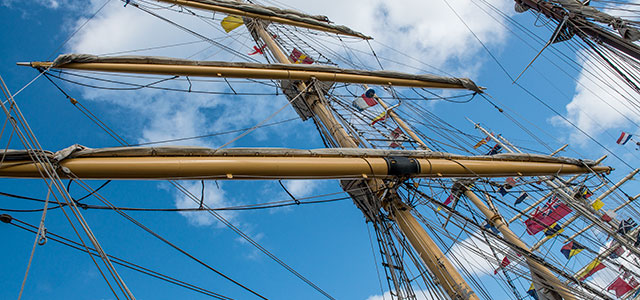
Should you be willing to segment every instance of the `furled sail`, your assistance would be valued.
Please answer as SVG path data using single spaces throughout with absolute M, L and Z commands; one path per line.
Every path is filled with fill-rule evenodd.
M 551 2 L 539 0 L 516 0 L 516 11 L 524 11 L 529 8 L 541 12 L 546 16 L 560 22 L 565 18 L 568 18 L 570 26 L 582 37 L 588 36 L 600 43 L 605 43 L 621 51 L 637 60 L 640 59 L 640 47 L 630 42 L 636 40 L 640 35 L 636 29 L 631 27 L 623 20 L 609 15 L 587 6 L 581 4 L 574 0 L 563 0 Z M 620 33 L 621 37 L 605 29 L 590 22 L 591 19 L 605 24 L 609 24 Z M 559 6 L 554 3 L 560 3 L 563 6 Z
M 575 0 L 557 0 L 556 2 L 559 4 L 570 13 L 588 18 L 601 23 L 609 25 L 616 29 L 624 39 L 635 41 L 640 39 L 640 31 L 628 25 L 622 18 L 613 16 L 597 9 L 583 4 Z
M 51 157 L 77 177 L 84 178 L 146 179 L 170 178 L 174 179 L 219 178 L 257 179 L 262 178 L 343 178 L 403 176 L 426 177 L 467 177 L 486 176 L 490 177 L 514 175 L 526 176 L 545 174 L 563 174 L 611 171 L 609 167 L 595 165 L 594 162 L 540 155 L 524 154 L 502 154 L 490 156 L 464 156 L 447 153 L 410 150 L 387 150 L 348 148 L 306 150 L 275 148 L 214 149 L 191 147 L 159 147 L 155 148 L 135 147 L 95 149 L 74 146 L 58 152 Z M 9 151 L 6 156 L 7 160 L 0 168 L 0 176 L 19 177 L 39 177 L 38 164 L 24 158 L 30 154 L 23 151 Z
M 328 32 L 356 37 L 364 39 L 372 39 L 370 37 L 355 31 L 345 26 L 333 25 L 326 16 L 317 16 L 304 14 L 298 11 L 282 9 L 278 8 L 234 1 L 220 0 L 157 0 L 155 1 L 175 4 L 190 7 L 252 18 L 300 27 Z
M 36 68 L 72 69 L 111 72 L 157 74 L 167 75 L 267 79 L 302 80 L 307 81 L 315 78 L 320 81 L 417 87 L 438 88 L 466 89 L 482 93 L 482 89 L 469 79 L 437 76 L 428 74 L 416 75 L 390 71 L 373 71 L 345 69 L 330 66 L 297 64 L 265 64 L 242 62 L 199 61 L 162 57 L 140 56 L 101 57 L 84 54 L 67 54 L 59 56 L 54 62 L 42 62 L 18 63 L 22 65 L 29 65 Z

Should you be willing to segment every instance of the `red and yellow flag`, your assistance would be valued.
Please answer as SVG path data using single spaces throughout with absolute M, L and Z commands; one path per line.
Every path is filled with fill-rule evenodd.
M 292 63 L 297 64 L 313 64 L 314 60 L 299 50 L 295 48 L 294 48 L 291 53 L 289 57 Z
M 385 111 L 384 111 L 373 119 L 371 123 L 372 126 L 376 123 L 380 121 L 382 121 L 386 120 L 387 116 L 387 112 Z

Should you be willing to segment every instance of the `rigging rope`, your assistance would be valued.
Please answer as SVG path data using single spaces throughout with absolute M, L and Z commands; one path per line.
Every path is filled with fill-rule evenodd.
M 269 251 L 250 237 L 243 232 L 238 228 L 232 224 L 218 213 L 212 210 L 205 204 L 202 204 L 205 210 L 226 226 L 239 235 L 245 240 L 289 271 L 290 272 L 321 293 L 326 297 L 330 299 L 334 299 L 333 297 L 312 282 Z M 178 188 L 181 192 L 192 200 L 197 202 L 199 200 L 192 193 L 182 186 L 178 185 L 175 181 L 170 181 L 170 183 Z
M 634 168 L 625 160 L 599 142 L 593 137 L 587 133 L 582 129 L 576 125 L 545 102 L 527 89 L 518 82 L 513 83 L 520 88 L 528 94 L 537 101 L 544 105 L 548 109 L 550 110 L 588 138 L 613 156 L 621 162 L 628 167 L 633 170 Z M 485 45 L 480 39 L 473 31 L 455 11 L 449 4 L 447 0 L 443 0 L 456 15 L 465 25 L 470 32 L 492 58 L 509 78 L 513 80 L 512 76 L 510 75 L 499 61 Z
M 214 211 L 210 209 L 207 205 L 203 203 L 204 210 L 215 216 L 220 221 L 235 232 L 275 261 L 277 262 L 290 272 L 321 293 L 330 299 L 334 299 L 333 297 L 302 275 L 271 253 L 230 223 L 220 215 Z M 242 134 L 224 144 L 217 149 L 219 149 L 237 140 L 253 131 L 261 126 L 276 115 L 285 108 L 292 102 L 307 90 L 302 90 L 297 96 L 292 99 L 284 106 L 270 116 L 253 127 L 247 130 Z M 200 201 L 181 185 L 171 179 L 170 183 L 183 193 L 198 203 Z M 127 141 L 119 141 L 120 143 L 128 145 Z M 136 221 L 132 218 L 132 222 Z
M 48 157 L 35 154 L 44 152 L 40 144 L 26 121 L 13 97 L 8 89 L 1 76 L 0 77 L 1 88 L 5 97 L 11 104 L 11 111 L 6 108 L 5 102 L 0 102 L 0 106 L 3 110 L 6 116 L 11 122 L 13 128 L 34 163 L 39 166 L 38 171 L 44 180 L 50 179 L 52 184 L 68 205 L 70 203 L 69 195 L 65 193 L 61 180 L 57 173 L 53 171 L 55 168 Z M 105 253 L 101 248 L 97 240 L 89 228 L 88 225 L 76 207 L 70 206 L 74 215 L 80 224 L 83 230 L 99 253 L 110 274 L 120 289 L 126 299 L 134 299 L 133 295 L 128 289 L 112 265 Z M 99 265 L 91 255 L 90 257 L 96 266 L 115 297 L 119 297 L 107 279 Z M 85 247 L 87 247 L 84 243 L 80 234 L 64 209 L 63 213 L 76 234 Z M 60 206 L 60 202 L 55 194 L 52 194 Z M 12 111 L 15 116 L 12 116 Z
M 48 204 L 49 202 L 49 198 L 51 194 L 51 187 L 49 184 L 47 195 L 45 201 L 44 207 L 40 221 L 32 248 L 23 280 L 21 286 L 19 293 L 18 300 L 20 300 L 22 296 L 29 272 L 34 254 L 37 244 L 40 244 L 40 240 L 46 232 L 45 226 L 44 224 L 46 216 Z
M 188 33 L 219 47 L 236 56 L 240 58 L 249 60 L 255 62 L 260 62 L 254 58 L 248 57 L 243 53 L 224 45 L 214 40 L 196 32 L 174 22 L 135 3 L 132 3 L 131 5 L 159 19 L 180 29 Z
M 463 215 L 456 210 L 433 198 L 420 191 L 411 185 L 405 185 L 408 189 L 412 189 L 417 192 L 420 196 L 445 210 L 450 214 L 456 218 L 458 218 L 474 225 L 477 230 L 483 231 L 490 236 L 500 241 L 522 255 L 532 259 L 556 273 L 564 277 L 570 281 L 578 285 L 603 298 L 611 299 L 585 283 L 578 280 L 571 275 L 551 264 L 547 262 L 542 258 L 535 254 L 522 249 L 516 245 L 511 243 L 503 237 L 480 225 L 475 223 L 473 220 Z M 449 234 L 449 232 L 444 230 L 440 233 Z M 461 226 L 456 223 L 451 223 L 459 227 Z M 422 222 L 428 223 L 426 219 Z M 431 227 L 435 229 L 437 228 Z
M 179 280 L 175 278 L 149 269 L 120 258 L 110 255 L 108 256 L 117 264 L 126 267 L 130 269 L 159 279 L 188 289 L 214 298 L 227 300 L 233 298 L 227 297 L 222 295 L 198 286 Z M 98 256 L 95 249 L 89 247 L 89 251 L 83 249 L 81 244 L 49 231 L 47 231 L 50 240 L 57 242 L 72 248 L 89 254 L 94 256 Z M 37 227 L 5 214 L 0 216 L 0 220 L 3 222 L 32 233 L 37 233 Z M 21 224 L 13 223 L 15 221 Z
M 229 281 L 262 299 L 267 299 L 267 298 L 253 290 L 238 282 L 216 269 L 207 264 L 176 245 L 172 243 L 149 228 L 122 211 L 117 209 L 112 203 L 102 196 L 74 174 L 70 173 L 69 175 L 84 189 L 88 192 L 92 192 L 95 197 L 103 203 L 134 224 L 161 241 L 198 263 Z
M 108 4 L 111 0 L 106 0 L 96 11 L 79 26 L 53 51 L 51 53 L 48 58 L 48 60 L 52 60 L 50 59 L 72 38 L 88 23 Z

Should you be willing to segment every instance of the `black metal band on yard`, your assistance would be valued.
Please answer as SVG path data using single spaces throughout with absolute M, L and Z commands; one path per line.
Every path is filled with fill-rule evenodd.
M 415 159 L 401 156 L 391 156 L 389 157 L 384 157 L 388 167 L 388 175 L 402 176 L 416 174 L 420 172 L 420 166 L 419 162 Z

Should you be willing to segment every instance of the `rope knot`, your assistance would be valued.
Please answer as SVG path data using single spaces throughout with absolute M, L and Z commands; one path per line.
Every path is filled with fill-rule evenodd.
M 44 228 L 41 233 L 38 241 L 38 245 L 42 246 L 46 244 L 48 240 L 47 235 L 46 237 L 47 230 L 48 229 Z

